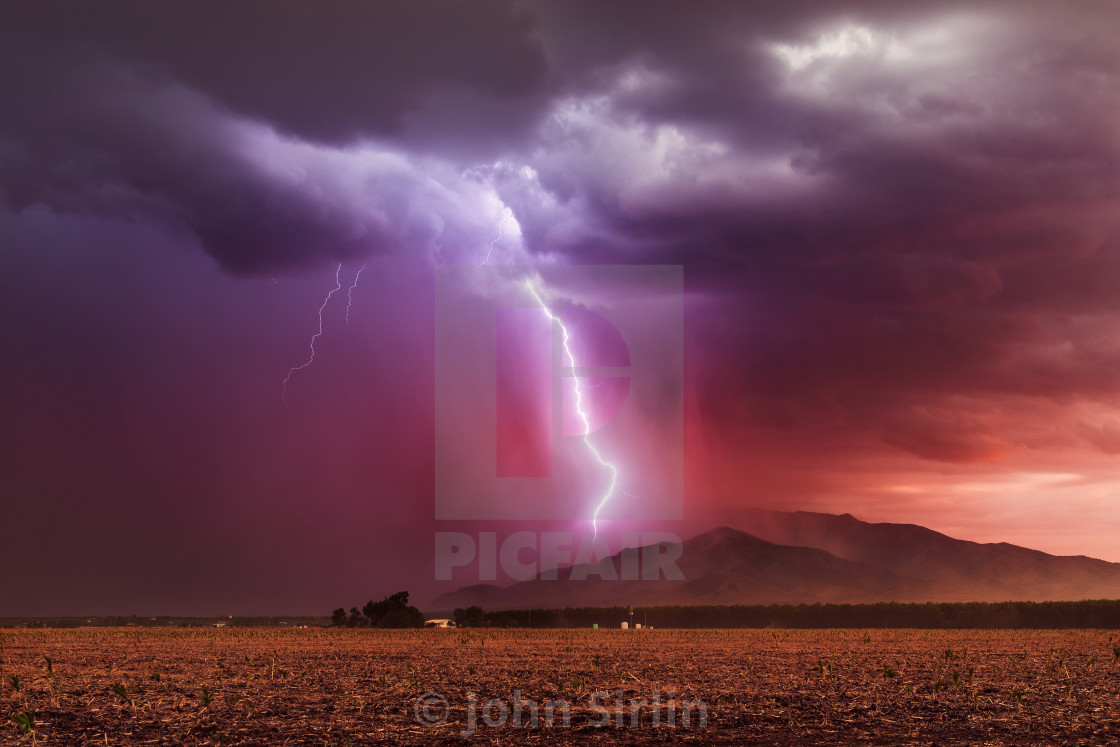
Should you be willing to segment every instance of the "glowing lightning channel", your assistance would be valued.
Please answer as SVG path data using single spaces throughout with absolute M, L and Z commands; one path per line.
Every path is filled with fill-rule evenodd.
M 624 487 L 620 485 L 619 491 L 628 497 L 632 499 L 636 503 L 640 503 L 646 499 L 642 496 L 632 493 Z
M 503 227 L 508 217 L 503 211 L 503 217 L 498 226 L 498 236 L 490 242 L 488 254 L 487 255 L 480 264 L 484 265 L 488 264 L 494 249 L 494 245 L 499 241 L 500 241 L 503 235 Z
M 345 315 L 346 324 L 349 325 L 350 321 L 350 313 L 352 302 L 352 292 L 357 287 L 360 275 L 367 265 L 363 264 L 356 274 L 352 285 L 347 289 L 347 296 L 346 317 Z
M 306 362 L 298 366 L 292 367 L 289 371 L 283 382 L 282 395 L 282 399 L 287 408 L 286 395 L 287 386 L 290 381 L 293 374 L 297 371 L 308 367 L 315 361 L 315 342 L 323 333 L 323 312 L 333 295 L 341 289 L 340 273 L 342 265 L 341 262 L 336 270 L 336 286 L 328 293 L 318 311 L 319 325 L 318 331 L 310 338 L 310 357 Z
M 583 442 L 599 464 L 610 472 L 611 476 L 608 488 L 596 507 L 592 517 L 593 534 L 597 537 L 597 521 L 599 513 L 605 506 L 615 492 L 619 473 L 617 467 L 603 458 L 602 454 L 594 447 L 589 438 L 591 429 L 589 417 L 582 407 L 581 385 L 578 377 L 573 377 L 576 398 L 575 407 L 584 427 Z M 560 326 L 563 340 L 563 348 L 573 372 L 576 367 L 576 362 L 569 346 L 569 333 L 562 321 L 550 311 L 534 287 L 531 280 L 527 279 L 526 284 L 530 292 L 549 318 Z

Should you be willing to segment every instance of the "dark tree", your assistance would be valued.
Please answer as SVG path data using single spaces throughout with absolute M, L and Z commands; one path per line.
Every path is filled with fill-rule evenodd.
M 422 627 L 424 623 L 423 614 L 415 607 L 408 604 L 409 595 L 407 591 L 401 591 L 386 597 L 378 602 L 369 601 L 363 608 L 363 613 L 371 626 L 383 628 L 399 628 Z
M 369 624 L 367 620 L 363 615 L 356 607 L 352 607 L 350 611 L 349 618 L 346 624 L 350 627 L 364 627 Z
M 456 627 L 484 627 L 488 625 L 486 614 L 481 607 L 476 605 L 468 608 L 456 608 L 453 613 L 453 616 Z
M 333 626 L 347 626 L 347 614 L 345 608 L 337 608 L 332 612 L 331 621 Z
M 497 628 L 511 628 L 520 627 L 520 624 L 515 614 L 506 612 L 496 614 L 489 622 L 490 625 Z

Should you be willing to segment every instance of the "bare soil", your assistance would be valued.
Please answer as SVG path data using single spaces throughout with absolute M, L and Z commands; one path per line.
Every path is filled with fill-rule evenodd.
M 682 630 L 407 630 L 227 629 L 0 630 L 0 744 L 118 745 L 604 744 L 967 744 L 974 745 L 1103 744 L 1120 742 L 1120 636 L 1112 631 Z

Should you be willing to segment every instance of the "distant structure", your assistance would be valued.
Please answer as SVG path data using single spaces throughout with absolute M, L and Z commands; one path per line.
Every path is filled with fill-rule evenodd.
M 446 628 L 456 627 L 454 621 L 450 619 L 437 618 L 435 619 L 429 619 L 425 620 L 424 625 L 425 627 Z

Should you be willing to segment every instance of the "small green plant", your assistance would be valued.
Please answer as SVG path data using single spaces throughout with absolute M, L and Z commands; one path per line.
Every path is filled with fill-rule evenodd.
M 1114 661 L 1120 661 L 1120 646 L 1111 648 L 1114 655 Z
M 149 679 L 156 682 L 161 682 L 161 675 L 159 671 L 154 671 L 149 674 Z
M 597 668 L 602 668 L 602 663 L 600 655 L 596 653 L 593 659 L 592 664 Z
M 130 707 L 134 705 L 134 701 L 129 695 L 125 686 L 121 683 L 114 684 L 112 689 L 122 702 L 130 706 Z
M 1016 686 L 1013 691 L 1013 694 L 1015 698 L 1017 707 L 1021 705 L 1021 703 L 1024 692 L 1022 688 L 1018 686 Z
M 954 669 L 952 673 L 952 678 L 955 689 L 960 690 L 960 673 Z
M 53 666 L 53 662 L 51 657 L 44 655 L 44 659 L 46 664 L 47 672 L 47 676 L 49 680 L 54 681 Z
M 19 694 L 22 690 L 22 683 L 17 675 L 10 675 L 10 682 L 14 691 Z
M 885 663 L 883 666 L 882 675 L 884 679 L 893 678 L 899 675 L 898 670 Z
M 208 687 L 202 686 L 201 690 L 202 694 L 202 701 L 205 708 L 208 712 L 211 710 L 211 703 L 213 699 L 213 696 Z
M 23 713 L 13 714 L 11 718 L 17 725 L 18 729 L 25 734 L 33 734 L 35 726 L 34 712 L 25 712 Z

